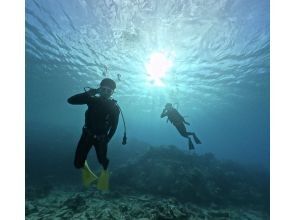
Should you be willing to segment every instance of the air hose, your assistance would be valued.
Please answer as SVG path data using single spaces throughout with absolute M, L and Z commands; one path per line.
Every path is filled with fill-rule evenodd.
M 126 130 L 125 120 L 123 114 L 123 113 L 119 105 L 117 105 L 119 109 L 123 120 L 124 130 L 124 134 L 123 138 L 122 145 L 125 145 L 127 143 Z

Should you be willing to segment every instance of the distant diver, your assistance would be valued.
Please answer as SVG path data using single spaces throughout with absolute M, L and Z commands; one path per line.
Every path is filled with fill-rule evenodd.
M 121 110 L 117 103 L 117 101 L 110 98 L 116 88 L 116 84 L 111 78 L 103 78 L 98 89 L 89 88 L 89 90 L 73 96 L 68 99 L 68 103 L 75 105 L 80 105 L 87 104 L 88 108 L 85 113 L 85 124 L 82 130 L 82 134 L 75 152 L 74 166 L 78 169 L 82 168 L 83 185 L 88 186 L 98 178 L 90 169 L 86 160 L 91 147 L 94 145 L 97 157 L 99 162 L 103 168 L 98 179 L 97 188 L 101 190 L 109 190 L 109 173 L 107 169 L 108 168 L 109 160 L 107 157 L 107 147 L 109 142 L 116 131 L 118 124 Z M 125 129 L 123 141 L 123 144 L 126 144 L 126 131 Z M 94 95 L 99 94 L 99 97 Z M 125 128 L 125 121 L 124 126 Z
M 184 137 L 188 139 L 189 148 L 190 150 L 195 149 L 193 144 L 189 136 L 192 135 L 196 144 L 201 144 L 201 142 L 198 138 L 194 132 L 188 132 L 184 124 L 189 125 L 190 125 L 189 123 L 185 121 L 184 117 L 174 108 L 173 107 L 171 103 L 167 103 L 161 114 L 161 118 L 165 117 L 166 116 L 168 117 L 167 121 L 168 123 L 168 120 L 175 126 L 180 134 Z

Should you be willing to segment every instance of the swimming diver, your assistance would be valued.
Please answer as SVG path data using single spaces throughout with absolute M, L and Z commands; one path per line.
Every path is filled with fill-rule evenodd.
M 101 81 L 99 89 L 93 89 L 91 88 L 83 93 L 77 94 L 68 99 L 68 103 L 75 105 L 80 105 L 87 104 L 88 108 L 85 113 L 85 123 L 82 130 L 82 134 L 77 146 L 75 154 L 74 165 L 77 169 L 82 168 L 82 173 L 84 185 L 88 186 L 97 179 L 94 173 L 90 170 L 86 161 L 87 156 L 92 146 L 94 145 L 97 157 L 99 162 L 103 168 L 98 179 L 97 189 L 108 190 L 109 174 L 107 170 L 109 162 L 107 155 L 107 145 L 116 131 L 119 119 L 120 110 L 116 100 L 110 98 L 116 88 L 116 83 L 111 79 L 105 78 Z M 99 94 L 99 97 L 94 95 Z
M 173 107 L 171 103 L 167 103 L 161 114 L 161 118 L 165 117 L 166 116 L 168 117 L 167 121 L 169 120 L 177 129 L 182 136 L 188 139 L 189 147 L 190 151 L 191 149 L 195 149 L 193 144 L 189 136 L 192 135 L 196 144 L 201 144 L 201 142 L 198 138 L 194 132 L 188 132 L 184 124 L 189 125 L 190 125 L 189 123 L 185 121 L 184 117 L 174 108 Z

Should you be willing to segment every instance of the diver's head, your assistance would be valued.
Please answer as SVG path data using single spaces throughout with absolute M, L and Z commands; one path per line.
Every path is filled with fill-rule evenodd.
M 100 96 L 101 96 L 108 99 L 109 98 L 110 98 L 114 91 L 116 87 L 116 83 L 111 79 L 109 78 L 105 78 L 101 81 L 99 89 Z
M 171 103 L 167 103 L 165 106 L 166 109 L 168 110 L 172 109 L 172 104 Z

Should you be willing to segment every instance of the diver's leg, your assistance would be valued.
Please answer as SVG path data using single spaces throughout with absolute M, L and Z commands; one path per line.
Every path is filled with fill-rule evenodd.
M 189 150 L 195 149 L 195 148 L 190 138 L 188 136 L 188 142 Z
M 109 161 L 107 158 L 107 142 L 103 141 L 98 141 L 100 142 L 94 144 L 95 148 L 97 157 L 100 164 L 102 165 L 103 169 L 102 169 L 98 178 L 97 188 L 100 190 L 105 191 L 109 190 L 109 180 L 110 174 L 108 170 L 107 171 Z
M 189 136 L 188 136 L 189 134 L 186 130 L 186 128 L 184 124 L 182 123 L 177 124 L 175 125 L 180 134 L 184 137 L 188 139 L 188 145 L 190 150 L 193 149 L 195 149 L 193 144 Z
M 104 170 L 107 170 L 109 162 L 109 161 L 107 157 L 107 143 L 103 141 L 98 141 L 100 142 L 95 143 L 95 149 L 97 157 L 97 158 L 99 162 L 103 167 Z
M 92 145 L 90 138 L 85 132 L 83 132 L 78 144 L 75 154 L 74 165 L 77 169 L 79 169 L 83 167 L 85 163 L 85 161 L 90 150 Z
M 185 125 L 182 123 L 178 123 L 180 124 L 175 124 L 175 126 L 178 131 L 183 137 L 188 138 L 189 138 L 188 135 L 188 133 L 187 133 Z
M 199 138 L 198 138 L 194 132 L 187 132 L 188 135 L 192 135 L 194 140 L 196 144 L 201 144 L 201 142 Z

